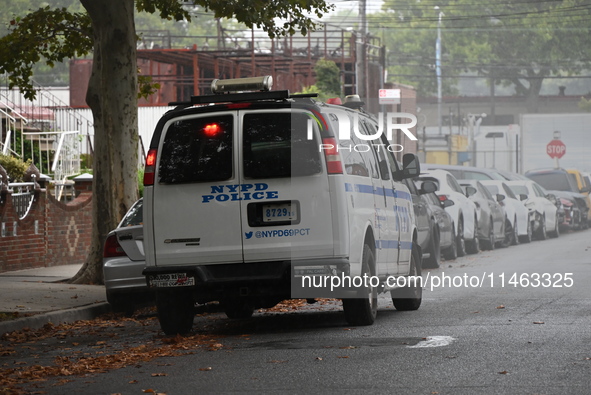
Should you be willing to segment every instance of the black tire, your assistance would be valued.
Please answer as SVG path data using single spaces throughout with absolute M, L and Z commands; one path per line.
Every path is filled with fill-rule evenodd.
M 422 292 L 421 281 L 410 279 L 410 277 L 421 277 L 420 258 L 417 250 L 413 248 L 410 265 L 409 281 L 412 286 L 401 289 L 396 289 L 391 292 L 392 301 L 396 309 L 400 311 L 411 311 L 416 310 L 420 307 L 422 300 Z
M 131 317 L 134 313 L 136 308 L 135 304 L 129 297 L 125 298 L 120 295 L 116 296 L 112 296 L 108 295 L 107 300 L 111 306 L 113 312 L 118 313 L 123 313 L 127 317 Z
M 224 311 L 227 317 L 231 319 L 246 319 L 252 317 L 255 309 L 252 303 L 247 300 L 239 299 L 232 299 L 230 300 L 224 301 Z
M 560 231 L 559 226 L 558 215 L 555 219 L 555 226 L 553 231 L 552 232 L 548 232 L 548 235 L 552 238 L 558 238 L 560 235 Z
M 532 225 L 531 220 L 530 222 L 528 217 L 527 226 L 527 235 L 521 236 L 519 236 L 519 241 L 522 243 L 529 243 L 532 241 L 533 235 Z
M 439 228 L 436 226 L 432 229 L 431 238 L 428 249 L 429 257 L 423 260 L 423 267 L 428 268 L 439 268 L 440 266 L 441 251 L 440 246 L 440 237 Z
M 453 260 L 457 258 L 457 247 L 455 229 L 454 225 L 452 225 L 452 231 L 451 229 L 452 237 L 452 242 L 450 247 L 446 248 L 443 254 L 445 259 L 448 260 Z
M 495 248 L 495 244 L 496 244 L 493 225 L 493 224 L 491 219 L 490 223 L 488 235 L 488 238 L 482 241 L 482 245 L 485 250 L 494 250 Z
M 461 217 L 458 224 L 458 237 L 456 238 L 457 248 L 457 255 L 458 257 L 462 257 L 466 255 L 466 243 L 464 237 L 464 231 L 463 220 Z
M 471 241 L 466 241 L 466 249 L 467 253 L 472 254 L 476 254 L 481 251 L 480 250 L 480 242 L 477 236 L 478 234 L 478 224 L 476 216 L 474 219 L 474 226 L 475 228 L 474 233 L 474 237 Z
M 161 328 L 166 335 L 187 334 L 192 329 L 195 312 L 194 302 L 190 293 L 184 292 L 158 292 L 156 301 L 158 317 Z
M 518 245 L 520 242 L 518 225 L 516 216 L 514 219 L 513 233 L 513 237 L 511 245 Z
M 541 223 L 540 227 L 536 233 L 536 239 L 539 240 L 546 240 L 547 238 L 547 234 L 545 218 L 543 215 L 541 219 Z
M 505 218 L 504 223 L 504 239 L 502 243 L 502 247 L 507 247 L 516 244 L 515 239 L 516 241 L 517 236 L 515 232 L 515 228 L 511 225 L 511 223 L 508 218 Z
M 370 286 L 369 287 L 360 289 L 363 297 L 359 298 L 353 298 L 343 299 L 343 308 L 346 320 L 350 325 L 363 326 L 372 325 L 376 319 L 378 302 L 377 295 L 377 289 Z M 375 267 L 375 260 L 373 252 L 369 246 L 365 244 L 363 249 L 362 274 L 366 274 L 370 276 L 374 274 L 371 269 Z

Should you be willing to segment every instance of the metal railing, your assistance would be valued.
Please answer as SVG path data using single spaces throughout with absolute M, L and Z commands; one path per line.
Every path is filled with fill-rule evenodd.
M 28 213 L 31 207 L 34 200 L 35 184 L 34 182 L 22 182 L 20 183 L 9 183 L 8 186 L 12 196 L 12 203 L 19 218 L 19 219 L 23 219 Z

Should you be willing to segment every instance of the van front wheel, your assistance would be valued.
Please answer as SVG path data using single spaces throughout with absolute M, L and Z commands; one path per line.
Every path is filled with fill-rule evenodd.
M 157 312 L 161 328 L 166 335 L 187 334 L 192 329 L 195 313 L 195 307 L 192 297 L 189 293 L 181 292 L 159 292 L 157 295 Z
M 362 297 L 353 299 L 351 298 L 343 299 L 343 307 L 346 320 L 351 325 L 364 326 L 373 324 L 377 314 L 377 306 L 378 302 L 377 297 L 377 289 L 368 284 L 368 287 L 360 290 L 362 293 Z M 374 267 L 375 261 L 374 255 L 370 247 L 366 243 L 363 250 L 362 275 L 366 274 L 371 277 L 372 273 L 370 268 Z

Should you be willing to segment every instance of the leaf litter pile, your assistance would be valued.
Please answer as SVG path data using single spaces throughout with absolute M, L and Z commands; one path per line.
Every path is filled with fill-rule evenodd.
M 31 392 L 29 387 L 40 388 L 47 384 L 62 385 L 71 381 L 75 377 L 88 377 L 128 366 L 140 367 L 144 363 L 160 357 L 169 357 L 192 353 L 198 350 L 217 351 L 226 348 L 218 339 L 225 336 L 209 332 L 207 325 L 197 332 L 187 336 L 166 337 L 162 333 L 152 308 L 129 319 L 117 314 L 106 314 L 97 319 L 57 325 L 49 323 L 39 330 L 24 329 L 2 335 L 0 339 L 0 395 L 11 395 L 36 393 L 43 395 L 43 391 Z M 340 301 L 332 299 L 318 299 L 312 306 L 304 300 L 287 300 L 270 309 L 260 309 L 259 313 L 289 313 L 301 310 L 340 309 Z M 196 314 L 210 320 L 218 321 L 221 317 L 215 314 L 209 315 L 207 311 L 202 314 Z M 137 380 L 132 380 L 129 384 L 136 384 Z M 153 390 L 144 390 L 148 393 Z
M 75 377 L 86 377 L 128 366 L 136 366 L 160 357 L 168 357 L 191 353 L 199 349 L 214 351 L 224 348 L 215 335 L 207 334 L 193 334 L 189 336 L 166 337 L 160 332 L 158 322 L 154 317 L 128 318 L 109 314 L 93 320 L 57 325 L 49 323 L 39 330 L 30 330 L 26 329 L 5 334 L 0 339 L 0 394 L 35 393 L 23 390 L 23 386 L 38 387 L 52 379 L 53 385 L 65 384 Z

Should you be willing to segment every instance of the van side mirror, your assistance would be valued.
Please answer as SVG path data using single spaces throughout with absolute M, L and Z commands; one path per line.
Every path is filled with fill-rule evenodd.
M 477 189 L 474 187 L 470 186 L 466 186 L 466 196 L 469 197 L 477 193 Z
M 419 176 L 420 172 L 420 165 L 418 157 L 415 154 L 410 153 L 403 155 L 403 166 L 402 170 L 401 179 L 412 178 Z
M 420 194 L 425 194 L 434 192 L 438 190 L 437 184 L 435 182 L 427 180 L 428 181 L 424 181 L 421 185 L 420 191 Z

